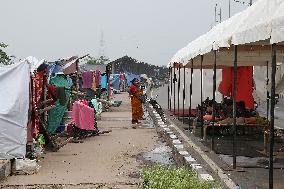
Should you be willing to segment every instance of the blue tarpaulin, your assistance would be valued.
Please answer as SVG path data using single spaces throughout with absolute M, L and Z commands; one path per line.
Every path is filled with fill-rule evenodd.
M 62 72 L 62 67 L 57 63 L 59 62 L 55 62 L 51 64 L 48 66 L 49 73 L 55 73 Z
M 115 89 L 118 90 L 120 90 L 120 75 L 118 74 L 112 74 L 111 86 Z
M 135 78 L 139 80 L 140 82 L 140 76 L 135 74 L 129 73 L 125 73 L 125 76 L 127 81 L 127 85 L 130 86 L 131 85 L 131 81 Z

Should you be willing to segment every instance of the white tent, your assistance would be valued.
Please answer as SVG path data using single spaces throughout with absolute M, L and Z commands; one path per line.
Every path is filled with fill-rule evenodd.
M 214 59 L 212 50 L 218 50 L 217 59 L 217 65 L 222 66 L 233 66 L 233 50 L 231 45 L 239 45 L 239 52 L 240 58 L 238 61 L 238 65 L 242 66 L 255 65 L 264 66 L 268 60 L 269 62 L 271 57 L 270 48 L 270 44 L 282 42 L 284 39 L 284 0 L 259 0 L 250 7 L 227 20 L 219 24 L 206 33 L 190 43 L 175 54 L 168 66 L 172 66 L 174 62 L 178 63 L 182 63 L 188 67 L 191 66 L 187 63 L 192 59 L 194 60 L 194 65 L 197 66 L 200 64 L 200 60 L 199 56 L 204 55 L 204 60 L 203 65 L 205 66 L 212 65 Z M 281 51 L 277 56 L 278 61 L 284 62 L 284 56 Z
M 30 71 L 29 65 L 26 60 L 19 63 L 7 66 L 0 67 L 0 120 L 0 159 L 23 158 L 26 154 L 27 130 L 28 115 L 29 103 L 29 93 Z

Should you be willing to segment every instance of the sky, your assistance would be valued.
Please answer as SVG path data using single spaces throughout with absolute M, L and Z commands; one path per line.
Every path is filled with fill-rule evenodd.
M 88 54 L 95 57 L 103 54 L 113 60 L 126 55 L 151 64 L 160 65 L 167 65 L 172 56 L 180 49 L 199 36 L 210 30 L 214 23 L 214 7 L 217 2 L 218 8 L 222 7 L 222 20 L 228 19 L 228 4 L 229 0 L 23 0 L 0 0 L 0 16 L 1 20 L 0 31 L 0 41 L 9 45 L 6 52 L 19 58 L 30 56 L 51 61 L 75 55 L 81 56 Z M 247 6 L 231 0 L 231 15 L 232 15 L 248 7 Z M 101 39 L 103 39 L 103 47 L 101 44 Z M 250 0 L 241 0 L 247 2 Z

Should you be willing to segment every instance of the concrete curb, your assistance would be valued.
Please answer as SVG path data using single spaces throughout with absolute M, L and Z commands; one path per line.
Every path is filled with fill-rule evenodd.
M 11 161 L 9 160 L 0 160 L 0 181 L 1 181 L 8 177 L 11 173 Z
M 148 111 L 153 119 L 156 126 L 157 126 L 157 130 L 158 134 L 162 136 L 166 141 L 169 146 L 173 149 L 173 152 L 175 161 L 179 166 L 182 165 L 189 167 L 197 172 L 198 176 L 201 180 L 208 181 L 213 181 L 215 180 L 212 175 L 207 172 L 203 167 L 202 165 L 198 164 L 197 160 L 187 151 L 182 141 L 177 138 L 179 137 L 175 134 L 176 132 L 173 124 L 168 124 L 169 120 L 163 115 L 163 116 L 159 115 L 153 108 L 154 107 L 150 105 L 149 107 L 149 111 Z

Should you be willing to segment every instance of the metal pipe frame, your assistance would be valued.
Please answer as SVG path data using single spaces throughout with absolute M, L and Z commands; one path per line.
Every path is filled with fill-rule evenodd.
M 190 80 L 190 90 L 189 105 L 189 129 L 190 131 L 191 117 L 192 103 L 192 84 L 193 70 L 193 59 L 191 59 L 191 65 Z
M 200 111 L 201 115 L 201 138 L 205 137 L 204 136 L 204 129 L 203 124 L 204 126 L 203 113 L 203 58 L 204 58 L 202 54 L 201 57 L 200 72 L 201 75 L 200 82 L 201 87 L 200 92 L 200 97 L 201 103 L 200 105 L 201 109 L 201 113 Z
M 266 117 L 268 121 L 269 117 L 269 106 L 270 108 L 269 103 L 270 102 L 269 98 L 270 100 L 268 87 L 269 83 L 269 78 L 268 80 L 269 74 L 268 62 L 269 63 L 268 61 L 266 67 L 267 67 L 266 74 L 266 81 L 267 95 L 267 108 L 266 106 L 267 110 L 267 114 Z
M 173 79 L 172 74 L 173 76 L 172 71 L 172 69 L 174 68 L 170 67 L 170 81 L 171 85 L 170 88 L 170 97 L 171 95 L 170 102 L 170 111 L 172 111 L 172 103 L 173 89 Z
M 186 70 L 185 72 L 186 68 L 184 66 L 183 72 L 184 70 L 183 75 L 184 73 L 183 82 L 183 116 L 182 120 L 184 124 L 185 119 L 184 121 L 185 115 L 185 90 L 186 86 L 185 88 L 186 80 L 185 82 Z
M 236 143 L 237 133 L 236 116 L 236 94 L 237 90 L 236 86 L 237 80 L 237 70 L 238 52 L 238 47 L 236 44 L 234 47 L 234 73 L 233 90 L 233 169 L 236 169 Z
M 168 97 L 167 101 L 168 107 L 168 111 L 170 108 L 170 100 L 169 102 L 170 98 L 170 87 L 168 82 L 167 91 L 167 97 Z M 170 77 L 170 66 L 168 69 L 168 77 Z
M 176 65 L 174 63 L 174 76 L 173 80 L 174 86 L 174 116 L 175 114 L 175 109 L 176 105 L 175 101 L 176 93 L 176 85 L 175 87 L 176 79 L 176 72 L 175 71 L 176 67 L 175 69 Z
M 274 118 L 275 100 L 275 88 L 276 84 L 275 84 L 276 66 L 276 44 L 272 44 L 271 53 L 272 62 L 271 67 L 272 67 L 271 76 L 271 91 L 270 110 L 270 139 L 269 158 L 269 189 L 273 189 L 273 158 L 274 140 Z
M 215 126 L 216 110 L 216 101 L 215 103 L 216 99 L 216 75 L 217 59 L 216 61 L 217 56 L 217 52 L 218 51 L 214 50 L 214 57 L 213 74 L 213 109 L 212 116 L 213 128 L 212 126 L 213 130 L 213 134 L 211 140 L 211 150 L 213 150 L 214 152 L 215 140 L 214 142 L 215 138 Z
M 181 89 L 180 84 L 180 82 L 181 68 L 179 63 L 178 68 L 178 73 L 179 75 L 178 78 L 179 76 L 178 81 L 178 120 L 180 117 L 180 87 Z

